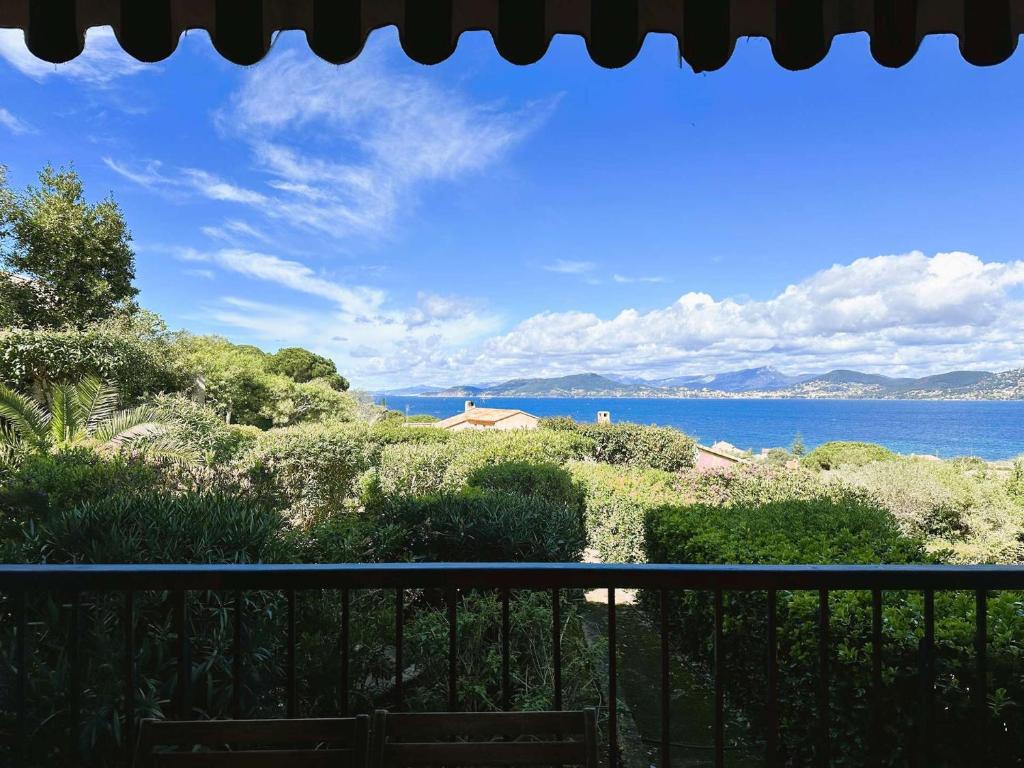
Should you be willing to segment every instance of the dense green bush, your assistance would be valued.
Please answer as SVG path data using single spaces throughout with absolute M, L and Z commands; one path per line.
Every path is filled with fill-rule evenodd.
M 677 503 L 680 497 L 676 487 L 676 475 L 656 469 L 621 467 L 589 462 L 575 462 L 568 466 L 571 477 L 585 489 L 586 526 L 589 546 L 597 550 L 603 562 L 643 562 L 645 558 L 644 547 L 644 521 L 651 510 L 667 504 Z
M 213 410 L 181 394 L 168 395 L 162 394 L 152 399 L 152 404 L 161 420 L 170 426 L 170 434 L 184 445 L 194 450 L 209 464 L 227 462 L 237 457 L 252 441 L 246 438 L 251 434 L 243 425 L 229 425 Z
M 542 426 L 549 431 L 577 433 L 593 441 L 594 449 L 591 457 L 600 462 L 675 471 L 694 466 L 696 445 L 694 440 L 678 430 L 668 427 L 648 426 L 630 423 L 608 424 L 592 424 L 580 423 L 563 416 L 542 420 Z
M 579 560 L 586 542 L 583 517 L 579 509 L 552 503 L 540 498 L 499 491 L 484 491 L 472 489 L 461 493 L 389 499 L 374 506 L 375 522 L 381 538 L 396 545 L 391 553 L 382 545 L 381 552 L 385 559 L 400 560 L 550 562 L 574 562 Z
M 710 563 L 885 563 L 925 562 L 929 559 L 920 543 L 902 534 L 890 514 L 862 494 L 845 491 L 832 496 L 757 505 L 666 507 L 648 517 L 647 550 L 650 561 Z M 830 678 L 832 765 L 862 766 L 870 724 L 871 594 L 836 590 L 828 596 L 831 617 Z M 971 721 L 970 691 L 974 685 L 974 605 L 972 593 L 936 593 L 936 708 L 932 765 L 964 766 L 973 760 L 974 740 L 964 737 L 962 723 Z M 780 720 L 785 765 L 813 764 L 818 740 L 815 697 L 807 694 L 817 687 L 817 592 L 778 592 L 778 652 L 780 675 Z M 883 628 L 885 694 L 879 716 L 884 725 L 886 765 L 910 765 L 920 753 L 920 706 L 919 645 L 922 633 L 922 603 L 920 595 L 886 591 Z M 1023 618 L 1017 594 L 998 593 L 989 600 L 990 714 L 992 718 L 988 765 L 1015 765 L 1019 755 L 1016 747 L 1023 732 L 1020 710 L 1004 702 L 1021 700 Z M 752 738 L 763 738 L 767 599 L 764 593 L 725 593 L 724 682 L 732 706 L 749 719 Z M 709 670 L 712 658 L 713 612 L 709 594 L 686 591 L 672 595 L 673 636 L 689 659 Z
M 79 447 L 60 450 L 54 453 L 33 453 L 25 456 L 0 486 L 0 533 L 8 543 L 20 542 L 22 527 L 67 511 L 79 504 L 152 488 L 157 482 L 157 474 L 152 468 L 138 461 L 120 455 L 102 456 L 89 448 Z
M 879 445 L 871 443 L 851 441 L 832 441 L 820 445 L 801 459 L 802 465 L 810 469 L 828 470 L 851 466 L 861 466 L 871 462 L 892 460 L 897 458 L 897 454 Z
M 506 431 L 467 431 L 453 434 L 437 443 L 434 437 L 388 445 L 382 449 L 375 476 L 369 483 L 370 493 L 386 496 L 418 495 L 442 492 L 455 492 L 465 488 L 471 476 L 484 467 L 508 463 L 540 465 L 545 464 L 561 465 L 571 460 L 583 458 L 592 450 L 592 442 L 575 433 L 540 430 L 510 430 Z M 428 427 L 413 427 L 408 432 L 442 432 Z
M 930 549 L 948 560 L 965 563 L 992 562 L 1019 562 L 1024 555 L 1024 509 L 1012 495 L 1005 479 L 985 463 L 972 460 L 934 461 L 918 459 L 899 459 L 840 469 L 833 473 L 842 482 L 864 489 L 881 504 L 891 511 L 902 528 L 910 535 L 926 538 Z
M 469 475 L 467 482 L 470 487 L 518 494 L 524 496 L 536 497 L 554 505 L 576 510 L 583 513 L 585 505 L 585 491 L 581 484 L 575 481 L 566 469 L 558 465 L 550 463 L 533 464 L 524 462 L 509 462 L 480 467 Z
M 186 378 L 168 353 L 170 340 L 158 330 L 148 332 L 120 322 L 108 321 L 83 330 L 50 330 L 0 329 L 0 382 L 18 391 L 37 392 L 45 382 L 77 381 L 89 375 L 117 383 L 122 397 L 129 404 L 150 393 L 175 390 L 186 384 Z
M 757 505 L 794 499 L 806 500 L 829 495 L 842 489 L 836 485 L 831 486 L 824 484 L 816 473 L 806 470 L 792 470 L 770 466 L 751 464 L 739 464 L 729 467 L 679 473 L 677 483 L 682 504 L 725 505 Z
M 270 430 L 259 434 L 251 450 L 239 461 L 259 494 L 276 496 L 294 519 L 306 521 L 313 517 L 344 511 L 347 500 L 353 497 L 358 477 L 369 468 L 371 454 L 367 428 L 359 425 L 325 423 L 321 424 L 306 424 Z

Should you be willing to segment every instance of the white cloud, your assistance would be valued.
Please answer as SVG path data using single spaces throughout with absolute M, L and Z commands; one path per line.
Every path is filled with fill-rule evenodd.
M 34 132 L 34 129 L 29 124 L 17 117 L 5 108 L 0 107 L 0 125 L 16 135 Z
M 625 309 L 609 319 L 584 311 L 538 313 L 458 359 L 452 373 L 476 378 L 521 375 L 543 375 L 592 370 L 608 372 L 633 371 L 650 374 L 710 372 L 770 363 L 794 371 L 819 371 L 839 366 L 894 373 L 920 374 L 962 367 L 1001 369 L 1024 366 L 1024 261 L 987 263 L 969 253 L 913 253 L 867 258 L 823 270 L 765 300 L 718 299 L 701 292 L 688 292 L 668 307 L 647 312 Z
M 110 27 L 98 27 L 87 30 L 84 52 L 70 62 L 55 65 L 41 60 L 32 55 L 25 44 L 24 33 L 18 29 L 0 29 L 0 57 L 23 74 L 39 81 L 52 76 L 63 76 L 101 87 L 107 86 L 119 78 L 136 74 L 151 65 L 138 61 L 122 50 Z
M 558 259 L 554 263 L 543 266 L 544 270 L 557 273 L 578 275 L 587 273 L 593 270 L 596 266 L 593 262 Z

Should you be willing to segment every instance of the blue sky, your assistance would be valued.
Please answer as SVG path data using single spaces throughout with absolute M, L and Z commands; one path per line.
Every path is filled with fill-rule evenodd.
M 335 68 L 313 57 L 299 34 L 283 34 L 266 60 L 247 70 L 221 60 L 204 33 L 189 33 L 169 61 L 144 67 L 122 53 L 108 30 L 91 30 L 85 56 L 60 68 L 31 59 L 17 31 L 0 30 L 0 159 L 17 187 L 31 182 L 40 165 L 74 163 L 94 197 L 113 193 L 125 211 L 135 239 L 141 302 L 178 327 L 274 349 L 297 343 L 331 356 L 358 387 L 470 382 L 587 371 L 663 376 L 772 364 L 790 373 L 846 367 L 905 375 L 968 367 L 999 369 L 1024 366 L 1024 263 L 1020 255 L 1024 57 L 984 70 L 962 61 L 953 38 L 930 38 L 906 68 L 887 71 L 870 58 L 866 36 L 837 38 L 826 61 L 809 72 L 789 73 L 774 63 L 765 40 L 742 40 L 724 70 L 698 75 L 679 67 L 673 38 L 651 36 L 637 60 L 623 70 L 607 71 L 590 62 L 581 39 L 557 38 L 540 64 L 521 69 L 501 60 L 485 34 L 465 35 L 451 60 L 426 69 L 403 57 L 393 30 L 377 31 L 356 63 Z

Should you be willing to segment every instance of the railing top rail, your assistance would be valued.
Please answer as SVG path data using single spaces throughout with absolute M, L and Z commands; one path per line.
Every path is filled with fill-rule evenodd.
M 740 565 L 527 563 L 342 563 L 336 564 L 164 564 L 46 565 L 0 565 L 0 591 L 42 590 L 109 591 L 184 589 L 188 590 L 381 588 L 386 587 L 426 588 L 437 587 L 488 588 L 598 588 L 621 587 L 683 589 L 761 590 L 770 589 L 937 589 L 941 590 L 1024 589 L 1024 566 L 878 565 Z

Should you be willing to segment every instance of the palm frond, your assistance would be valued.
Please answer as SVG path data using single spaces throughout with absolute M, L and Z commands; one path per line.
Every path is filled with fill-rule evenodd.
M 155 409 L 147 405 L 118 411 L 102 422 L 95 425 L 92 431 L 91 437 L 100 442 L 113 444 L 118 446 L 123 443 L 148 437 L 152 437 L 167 431 L 168 427 L 161 422 Z
M 48 394 L 50 413 L 49 431 L 54 442 L 63 443 L 72 440 L 77 430 L 77 424 L 74 387 L 66 383 L 54 383 L 49 387 Z
M 51 417 L 43 405 L 28 397 L 0 384 L 0 417 L 8 422 L 12 430 L 24 441 L 38 447 L 44 447 L 50 443 L 50 432 L 49 427 Z
M 79 381 L 75 386 L 76 399 L 79 412 L 79 420 L 87 432 L 92 432 L 98 425 L 112 417 L 115 413 L 119 398 L 116 388 L 95 376 L 88 376 Z

